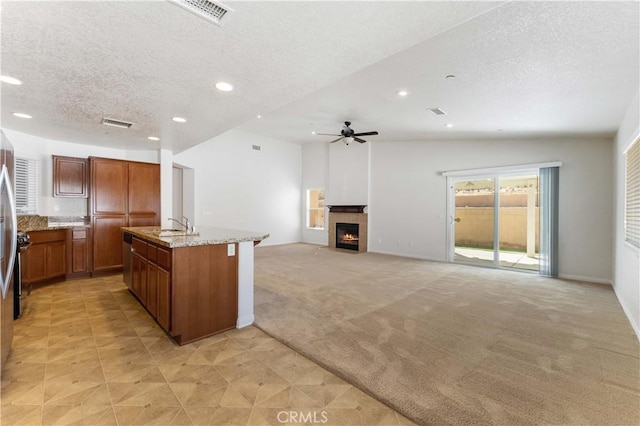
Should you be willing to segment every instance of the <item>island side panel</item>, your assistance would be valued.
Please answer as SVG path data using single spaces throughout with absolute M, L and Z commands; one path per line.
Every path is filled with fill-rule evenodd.
M 242 328 L 253 324 L 254 320 L 254 241 L 239 242 L 238 263 L 238 309 L 237 328 Z
M 180 345 L 236 327 L 238 312 L 238 267 L 237 244 L 232 244 L 236 247 L 230 256 L 226 244 L 173 248 L 172 289 L 172 320 L 171 333 Z

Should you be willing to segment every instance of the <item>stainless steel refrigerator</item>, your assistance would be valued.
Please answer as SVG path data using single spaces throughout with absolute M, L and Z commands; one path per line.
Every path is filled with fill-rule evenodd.
M 0 370 L 4 364 L 10 350 L 13 336 L 14 306 L 13 286 L 14 288 L 13 271 L 17 254 L 17 222 L 14 193 L 14 176 L 15 164 L 13 147 L 1 129 L 0 132 L 0 288 L 1 292 L 0 309 Z

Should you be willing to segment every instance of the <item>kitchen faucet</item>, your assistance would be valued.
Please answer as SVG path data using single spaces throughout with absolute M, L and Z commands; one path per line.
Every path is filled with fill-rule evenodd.
M 186 216 L 182 216 L 185 221 L 185 223 L 183 223 L 177 220 L 172 218 L 169 218 L 167 219 L 175 222 L 179 224 L 185 228 L 185 232 L 193 232 L 194 229 L 192 225 L 191 227 L 190 224 L 189 220 Z

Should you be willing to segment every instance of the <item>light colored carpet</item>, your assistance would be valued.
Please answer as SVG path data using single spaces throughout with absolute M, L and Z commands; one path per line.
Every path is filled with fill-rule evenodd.
M 531 274 L 417 260 L 371 253 L 352 254 L 306 243 L 256 248 L 255 273 L 256 295 L 256 325 L 283 342 L 420 424 L 599 424 L 640 424 L 640 346 L 610 286 L 546 278 Z

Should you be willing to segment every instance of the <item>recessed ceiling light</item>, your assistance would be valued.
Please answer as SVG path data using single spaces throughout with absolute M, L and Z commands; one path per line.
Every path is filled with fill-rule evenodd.
M 449 75 L 448 75 L 444 78 L 448 79 L 452 79 L 456 77 L 455 75 L 451 74 Z
M 233 86 L 229 83 L 225 82 L 219 82 L 215 84 L 215 86 L 218 90 L 227 92 L 233 90 Z
M 154 141 L 158 141 L 161 139 L 158 137 L 152 136 L 148 136 L 148 139 Z
M 259 119 L 263 117 L 261 115 L 257 115 L 258 120 Z
M 21 81 L 13 77 L 8 76 L 4 75 L 0 75 L 0 81 L 6 83 L 14 85 L 21 85 L 22 83 Z
M 402 90 L 397 92 L 397 94 L 400 96 L 407 96 L 408 94 L 409 93 L 405 90 Z
M 16 112 L 12 114 L 17 117 L 27 119 L 31 119 L 32 117 L 31 115 L 24 113 Z
M 172 120 L 179 123 L 183 123 L 187 121 L 185 118 L 180 117 L 176 116 L 177 117 L 172 117 Z
M 316 132 L 314 131 L 311 132 L 312 135 L 316 135 Z
M 453 124 L 451 123 L 449 123 L 447 124 L 446 125 L 447 128 L 452 128 L 453 126 Z

